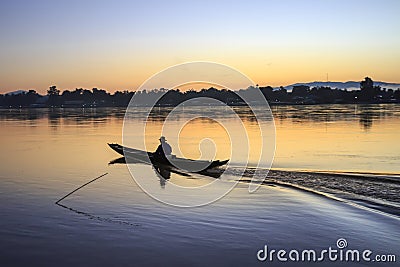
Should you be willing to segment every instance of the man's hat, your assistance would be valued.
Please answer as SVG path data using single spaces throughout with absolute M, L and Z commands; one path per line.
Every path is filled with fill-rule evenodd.
M 166 138 L 163 136 L 162 136 L 158 139 L 161 141 L 166 141 Z

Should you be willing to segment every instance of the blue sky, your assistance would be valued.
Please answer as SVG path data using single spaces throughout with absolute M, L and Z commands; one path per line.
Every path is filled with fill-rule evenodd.
M 368 75 L 377 80 L 400 82 L 399 72 L 400 66 L 400 15 L 400 1 L 328 1 L 15 1 L 1 1 L 0 6 L 0 50 L 0 92 L 21 89 L 33 88 L 43 92 L 50 84 L 56 84 L 61 88 L 88 87 L 102 87 L 112 91 L 118 89 L 134 89 L 155 72 L 172 65 L 194 60 L 213 61 L 229 65 L 242 71 L 259 84 L 283 85 L 294 82 L 304 82 L 324 79 L 327 72 L 333 80 L 359 80 Z

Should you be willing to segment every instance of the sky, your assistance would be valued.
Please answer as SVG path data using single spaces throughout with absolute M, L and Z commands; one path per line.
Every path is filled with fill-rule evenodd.
M 259 85 L 281 86 L 297 82 L 325 81 L 328 77 L 330 81 L 362 80 L 366 75 L 377 81 L 400 82 L 400 1 L 339 0 L 309 1 L 270 0 L 258 1 L 116 1 L 81 1 L 1 0 L 0 8 L 0 93 L 23 89 L 34 89 L 43 94 L 51 84 L 61 89 L 88 88 L 102 88 L 112 92 L 118 90 L 135 90 L 152 75 L 170 66 L 191 61 L 210 61 L 228 65 L 242 72 Z

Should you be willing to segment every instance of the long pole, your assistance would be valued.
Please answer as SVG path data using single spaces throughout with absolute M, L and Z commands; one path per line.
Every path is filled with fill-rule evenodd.
M 79 187 L 74 190 L 63 197 L 54 203 L 57 204 L 61 201 L 66 198 L 80 189 L 93 182 L 103 177 L 109 173 L 105 173 L 95 178 Z

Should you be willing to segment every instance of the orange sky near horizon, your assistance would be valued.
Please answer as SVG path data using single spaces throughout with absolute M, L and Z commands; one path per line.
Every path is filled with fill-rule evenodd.
M 276 55 L 271 57 L 254 54 L 253 57 L 232 59 L 228 56 L 226 60 L 216 57 L 214 62 L 228 65 L 240 71 L 261 86 L 269 85 L 275 87 L 301 82 L 326 81 L 328 75 L 329 81 L 362 81 L 367 75 L 375 81 L 381 81 L 397 83 L 400 81 L 397 77 L 400 64 L 396 56 L 390 55 L 365 58 L 362 53 L 355 54 L 351 60 L 345 61 L 338 57 L 315 52 L 311 53 L 287 53 L 287 55 Z M 56 70 L 50 70 L 45 73 L 36 70 L 26 73 L 23 68 L 7 75 L 1 79 L 0 94 L 20 89 L 25 90 L 34 89 L 41 93 L 45 93 L 49 86 L 55 85 L 62 90 L 80 88 L 90 89 L 95 87 L 104 89 L 110 92 L 114 92 L 118 90 L 135 90 L 150 77 L 160 71 L 177 63 L 165 57 L 164 62 L 155 62 L 151 67 L 148 62 L 143 66 L 124 61 L 110 61 L 107 66 L 91 67 L 90 63 L 76 68 L 72 66 L 61 73 Z M 191 60 L 196 61 L 196 57 Z M 180 62 L 185 63 L 189 60 Z M 19 75 L 23 76 L 22 80 Z

